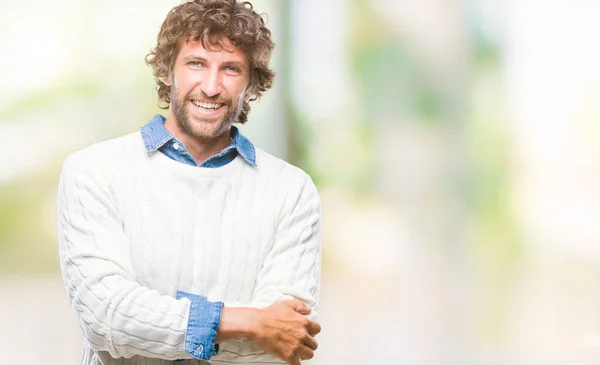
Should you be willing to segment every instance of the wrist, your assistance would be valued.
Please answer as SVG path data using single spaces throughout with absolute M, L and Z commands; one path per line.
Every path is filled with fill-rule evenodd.
M 255 338 L 258 332 L 259 322 L 259 309 L 253 308 L 229 308 L 225 307 L 222 312 L 221 321 L 219 325 L 215 342 L 221 342 L 239 338 L 247 338 L 251 339 Z
M 261 331 L 261 316 L 262 310 L 255 308 L 251 308 L 251 310 L 248 314 L 247 338 L 254 342 L 259 335 Z

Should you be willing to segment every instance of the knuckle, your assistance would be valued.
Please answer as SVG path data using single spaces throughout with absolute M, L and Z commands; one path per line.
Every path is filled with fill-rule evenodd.
M 302 342 L 300 341 L 298 341 L 298 342 L 294 344 L 293 349 L 292 353 L 293 352 L 294 353 L 299 350 L 300 350 L 302 346 Z
M 294 351 L 290 350 L 286 350 L 283 355 L 284 355 L 285 358 L 289 360 L 294 359 L 295 357 Z

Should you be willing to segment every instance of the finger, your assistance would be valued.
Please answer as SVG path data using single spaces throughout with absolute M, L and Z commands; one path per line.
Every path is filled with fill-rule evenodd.
M 301 365 L 301 362 L 299 357 L 295 353 L 286 361 L 288 365 Z
M 294 299 L 290 300 L 284 300 L 281 302 L 289 306 L 297 312 L 301 314 L 306 315 L 310 313 L 311 309 L 303 302 L 297 299 Z
M 304 345 L 305 345 L 309 348 L 314 351 L 315 350 L 318 348 L 318 344 L 316 340 L 312 336 L 308 335 L 303 341 Z
M 308 360 L 313 358 L 314 356 L 314 351 L 311 349 L 305 346 L 300 346 L 296 351 L 296 355 L 302 360 Z
M 294 310 L 300 314 L 305 315 L 306 315 L 310 314 L 311 310 L 310 308 L 305 305 L 302 306 Z
M 321 327 L 319 323 L 315 321 L 309 320 L 309 324 L 307 325 L 307 329 L 310 335 L 313 336 L 314 336 L 321 332 Z

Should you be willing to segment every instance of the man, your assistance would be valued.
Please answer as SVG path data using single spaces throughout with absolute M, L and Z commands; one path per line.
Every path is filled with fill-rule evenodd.
M 71 155 L 64 163 L 58 194 L 59 253 L 65 286 L 84 338 L 83 364 L 199 364 L 208 359 L 212 364 L 253 364 L 281 362 L 298 365 L 302 359 L 311 359 L 317 347 L 314 337 L 320 330 L 319 324 L 309 319 L 316 315 L 320 277 L 321 235 L 321 204 L 315 185 L 305 173 L 253 146 L 231 123 L 246 123 L 250 104 L 271 86 L 274 73 L 267 67 L 274 46 L 264 22 L 249 3 L 232 0 L 195 0 L 173 8 L 161 27 L 156 48 L 147 57 L 157 80 L 159 98 L 170 105 L 167 117 L 156 116 L 138 132 L 93 145 Z

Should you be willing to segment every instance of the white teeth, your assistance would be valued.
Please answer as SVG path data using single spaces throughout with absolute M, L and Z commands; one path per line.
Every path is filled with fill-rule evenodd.
M 193 104 L 199 107 L 206 109 L 218 109 L 220 106 L 220 104 L 214 103 L 208 103 L 204 102 L 192 101 Z

